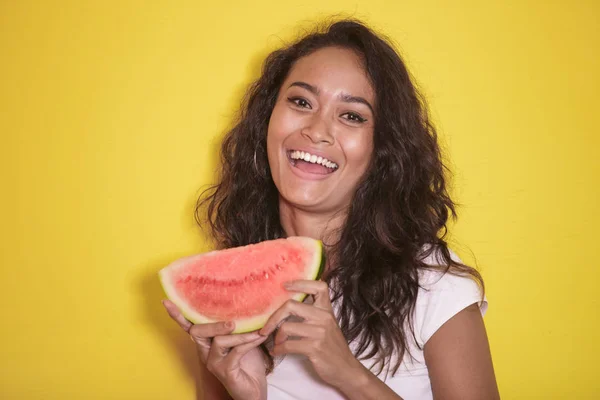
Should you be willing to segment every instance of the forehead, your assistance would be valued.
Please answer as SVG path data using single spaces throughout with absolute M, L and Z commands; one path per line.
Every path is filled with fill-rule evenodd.
M 300 81 L 308 83 L 317 87 L 321 92 L 333 94 L 338 94 L 342 92 L 351 95 L 364 97 L 372 103 L 374 100 L 374 91 L 361 59 L 354 51 L 347 49 L 332 47 L 327 47 L 316 51 L 298 60 L 292 68 L 285 84 L 288 85 L 293 82 Z

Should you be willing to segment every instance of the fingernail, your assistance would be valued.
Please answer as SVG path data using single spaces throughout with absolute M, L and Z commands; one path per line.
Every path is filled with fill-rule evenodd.
M 284 288 L 288 289 L 293 287 L 293 282 L 284 282 L 283 284 Z
M 227 329 L 229 329 L 233 328 L 233 323 L 230 321 L 224 323 L 224 327 Z

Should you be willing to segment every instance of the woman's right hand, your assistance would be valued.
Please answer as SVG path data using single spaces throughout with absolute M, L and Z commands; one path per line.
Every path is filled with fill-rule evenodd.
M 168 300 L 164 300 L 163 304 L 172 318 L 188 333 L 197 346 L 201 361 L 206 367 L 222 384 L 233 399 L 238 400 L 265 400 L 267 396 L 267 387 L 264 355 L 258 346 L 266 340 L 267 336 L 262 336 L 255 332 L 231 335 L 230 333 L 234 330 L 234 324 L 224 322 L 194 325 L 183 316 L 175 304 Z

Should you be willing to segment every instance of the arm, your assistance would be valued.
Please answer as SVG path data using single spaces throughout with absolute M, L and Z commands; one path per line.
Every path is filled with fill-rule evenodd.
M 479 309 L 475 303 L 458 313 L 441 326 L 425 344 L 424 353 L 426 363 L 429 371 L 434 399 L 455 400 L 487 399 L 492 400 L 500 399 L 493 368 L 489 345 L 482 317 Z
M 481 399 L 496 400 L 500 398 L 494 374 L 489 345 L 482 317 L 478 306 L 474 303 L 457 314 L 441 326 L 425 345 L 424 354 L 430 377 L 434 399 L 453 400 L 477 400 Z M 348 379 L 348 385 L 341 388 L 344 395 L 350 400 L 366 399 L 399 400 L 399 396 L 361 364 L 361 368 L 356 368 L 352 379 Z

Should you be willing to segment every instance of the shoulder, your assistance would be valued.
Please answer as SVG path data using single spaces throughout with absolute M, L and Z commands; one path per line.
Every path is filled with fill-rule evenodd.
M 420 345 L 424 345 L 443 324 L 464 309 L 474 304 L 478 306 L 483 316 L 487 309 L 487 299 L 478 283 L 469 276 L 457 275 L 451 272 L 445 272 L 441 270 L 423 269 L 419 273 L 419 289 L 415 306 L 414 323 L 415 336 Z M 442 265 L 436 253 L 433 253 L 423 261 L 429 265 Z M 458 256 L 451 251 L 452 258 L 460 262 Z

